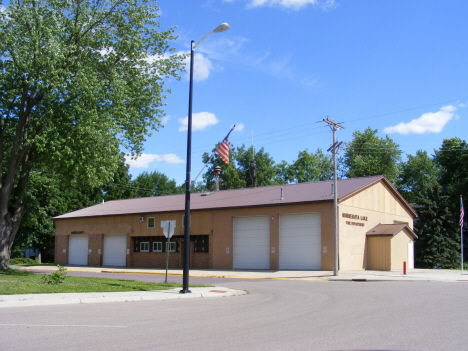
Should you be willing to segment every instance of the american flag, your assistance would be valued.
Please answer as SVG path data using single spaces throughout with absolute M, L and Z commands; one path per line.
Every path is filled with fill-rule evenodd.
M 229 141 L 227 137 L 220 143 L 220 144 L 216 150 L 222 160 L 228 165 L 229 165 Z
M 460 217 L 460 221 L 459 223 L 460 227 L 463 227 L 464 221 L 464 210 L 462 196 L 461 198 L 461 202 Z

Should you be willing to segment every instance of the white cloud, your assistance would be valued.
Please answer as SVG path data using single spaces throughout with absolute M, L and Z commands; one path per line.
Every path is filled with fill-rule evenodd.
M 194 68 L 193 77 L 194 81 L 202 81 L 207 79 L 211 73 L 215 68 L 210 59 L 201 53 L 195 52 L 194 59 Z M 188 54 L 183 62 L 186 66 L 186 72 L 185 79 L 189 81 L 190 65 L 190 52 L 186 52 L 183 54 Z
M 192 114 L 192 131 L 203 130 L 208 127 L 212 125 L 216 125 L 219 121 L 213 113 L 205 112 L 196 113 Z M 188 117 L 178 119 L 181 126 L 179 127 L 179 131 L 184 131 L 188 129 Z
M 432 113 L 434 112 L 425 113 L 417 119 L 413 119 L 410 123 L 401 123 L 395 126 L 385 128 L 383 131 L 388 134 L 395 133 L 406 135 L 409 134 L 414 134 L 437 133 L 441 132 L 445 125 L 451 120 L 458 117 L 454 112 L 458 109 L 452 105 L 444 106 L 438 112 Z
M 244 124 L 238 123 L 240 124 L 236 124 L 236 126 L 234 130 L 234 132 L 240 132 L 245 128 Z
M 169 116 L 163 116 L 161 120 L 161 124 L 163 125 L 167 125 L 165 124 L 172 118 Z
M 234 132 L 241 132 L 243 131 L 245 127 L 242 123 L 238 123 L 237 125 L 236 123 L 236 128 L 234 128 Z
M 195 53 L 194 60 L 194 72 L 193 77 L 195 81 L 199 81 L 206 80 L 209 76 L 214 67 L 212 63 L 209 59 L 209 58 L 200 53 Z
M 329 10 L 334 9 L 338 6 L 337 5 L 335 0 L 326 0 L 321 6 L 324 11 L 328 11 Z
M 148 168 L 149 164 L 155 162 L 163 162 L 173 164 L 183 163 L 186 162 L 178 156 L 174 154 L 166 154 L 162 155 L 154 154 L 146 154 L 144 153 L 134 160 L 130 155 L 125 155 L 126 163 L 132 168 Z
M 308 5 L 316 5 L 318 4 L 318 0 L 251 0 L 249 4 L 248 5 L 249 8 L 265 6 L 280 6 L 289 9 L 298 10 Z

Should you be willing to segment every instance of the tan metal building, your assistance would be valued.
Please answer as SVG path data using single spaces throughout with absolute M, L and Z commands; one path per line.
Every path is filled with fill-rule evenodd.
M 190 268 L 195 269 L 288 269 L 333 270 L 333 206 L 332 181 L 317 182 L 221 191 L 191 194 L 191 219 Z M 185 194 L 111 201 L 56 217 L 55 258 L 57 264 L 66 265 L 113 266 L 160 268 L 165 267 L 166 249 L 170 252 L 170 268 L 183 268 L 183 225 Z M 338 180 L 339 252 L 339 270 L 387 269 L 402 269 L 402 260 L 413 261 L 413 218 L 417 216 L 415 212 L 384 176 Z M 379 224 L 397 224 L 404 227 L 393 235 L 389 247 L 391 258 L 390 264 L 376 263 L 375 258 L 382 254 L 372 240 L 380 236 L 367 233 L 372 229 L 378 228 Z M 175 230 L 171 245 L 167 246 L 160 222 L 168 220 L 175 221 Z M 379 237 L 390 237 L 388 233 Z

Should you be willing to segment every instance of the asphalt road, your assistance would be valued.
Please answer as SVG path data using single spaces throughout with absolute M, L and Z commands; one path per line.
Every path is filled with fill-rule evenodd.
M 466 320 L 468 309 L 464 303 L 468 292 L 468 283 L 406 282 L 338 282 L 218 279 L 212 278 L 192 278 L 190 283 L 202 283 L 247 290 L 250 294 L 236 297 L 190 299 L 158 301 L 8 308 L 2 309 L 0 316 L 0 350 L 183 350 L 437 350 L 466 350 L 468 341 Z M 162 276 L 138 275 L 140 280 L 158 281 Z M 134 278 L 127 273 L 124 278 Z

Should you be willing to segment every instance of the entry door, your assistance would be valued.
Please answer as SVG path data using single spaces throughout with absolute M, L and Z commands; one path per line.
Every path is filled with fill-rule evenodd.
M 127 235 L 104 235 L 103 262 L 103 266 L 118 266 L 125 267 L 126 265 Z
M 234 218 L 233 227 L 233 269 L 270 269 L 270 217 L 249 217 L 247 218 Z
M 81 265 L 88 266 L 88 236 L 69 236 L 69 244 L 68 265 Z
M 414 269 L 414 243 L 412 240 L 409 244 L 408 242 L 408 269 Z
M 321 217 L 319 213 L 311 214 L 280 215 L 280 219 L 279 246 L 279 269 L 296 269 L 321 270 Z

